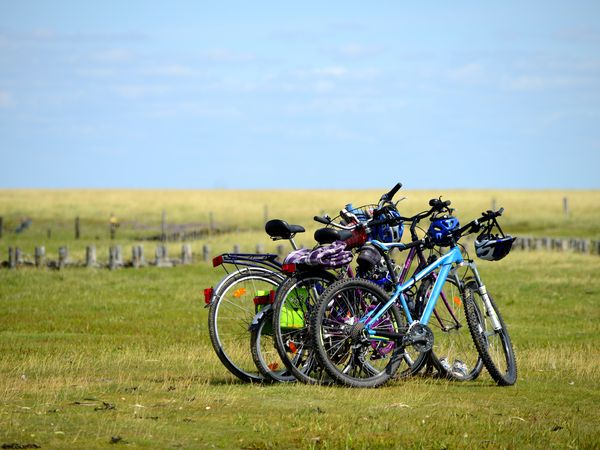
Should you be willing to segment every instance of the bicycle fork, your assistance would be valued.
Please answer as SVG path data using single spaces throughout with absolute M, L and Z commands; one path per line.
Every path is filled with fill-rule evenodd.
M 478 291 L 482 298 L 484 304 L 486 316 L 490 318 L 494 331 L 499 331 L 502 327 L 499 320 L 494 308 L 490 300 L 486 287 L 483 283 L 480 276 L 475 264 L 473 260 L 466 263 L 473 273 L 475 277 L 475 280 L 478 287 Z M 466 300 L 467 295 L 466 289 L 463 294 Z

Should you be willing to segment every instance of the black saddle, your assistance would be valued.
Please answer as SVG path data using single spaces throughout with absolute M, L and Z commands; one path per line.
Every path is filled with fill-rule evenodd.
M 315 240 L 320 244 L 329 244 L 339 240 L 344 241 L 352 237 L 352 233 L 350 231 L 342 230 L 337 230 L 333 228 L 322 228 L 315 231 L 314 236 Z
M 274 240 L 279 239 L 290 239 L 297 233 L 305 232 L 304 226 L 296 225 L 291 225 L 286 222 L 282 220 L 277 219 L 273 219 L 268 221 L 265 225 L 265 230 L 268 235 Z

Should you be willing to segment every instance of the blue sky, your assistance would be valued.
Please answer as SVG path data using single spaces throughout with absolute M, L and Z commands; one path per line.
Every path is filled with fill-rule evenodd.
M 600 188 L 600 1 L 505 2 L 291 2 L 113 1 L 0 1 L 0 188 L 42 187 L 55 188 L 380 188 L 401 180 L 407 189 L 440 188 Z

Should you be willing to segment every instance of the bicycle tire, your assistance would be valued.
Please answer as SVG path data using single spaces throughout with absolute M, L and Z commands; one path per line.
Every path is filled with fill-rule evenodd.
M 468 381 L 476 379 L 483 369 L 483 362 L 477 348 L 474 344 L 467 322 L 463 298 L 463 289 L 453 278 L 447 278 L 428 324 L 434 335 L 434 343 L 430 356 L 430 360 L 438 375 L 442 377 L 457 381 Z M 434 278 L 425 278 L 419 287 L 417 297 L 427 300 L 435 282 Z
M 495 382 L 501 386 L 510 386 L 515 384 L 517 379 L 517 366 L 514 351 L 507 328 L 492 296 L 488 294 L 489 301 L 498 319 L 500 330 L 494 330 L 491 320 L 486 311 L 484 301 L 476 282 L 472 280 L 465 284 L 465 312 L 473 340 L 482 358 L 484 365 Z
M 297 381 L 296 377 L 293 375 L 282 361 L 276 349 L 274 341 L 273 322 L 273 313 L 270 308 L 259 321 L 253 326 L 250 334 L 251 354 L 256 367 L 266 382 L 293 382 Z
M 263 270 L 254 270 L 250 268 L 244 268 L 234 275 L 229 275 L 225 281 L 218 286 L 214 293 L 210 307 L 208 323 L 210 339 L 218 358 L 229 371 L 241 380 L 247 382 L 263 382 L 264 378 L 254 364 L 248 343 L 250 338 L 249 327 L 256 313 L 256 309 L 253 300 L 257 291 L 276 289 L 283 279 L 283 275 L 275 272 L 267 272 Z
M 403 359 L 404 349 L 394 341 L 370 338 L 364 333 L 360 320 L 364 315 L 386 301 L 388 297 L 385 291 L 371 281 L 359 279 L 346 279 L 335 282 L 320 297 L 314 313 L 311 318 L 311 324 L 313 331 L 313 344 L 320 363 L 334 380 L 347 386 L 372 388 L 380 386 L 392 378 L 399 368 Z M 402 317 L 397 307 L 393 304 L 381 317 L 376 328 L 397 332 L 401 329 Z
M 318 362 L 313 350 L 312 339 L 310 331 L 310 316 L 316 305 L 319 295 L 338 278 L 335 275 L 325 270 L 312 270 L 297 273 L 285 280 L 277 290 L 273 307 L 273 315 L 272 320 L 275 346 L 281 360 L 289 371 L 297 380 L 307 384 L 328 384 L 332 381 Z

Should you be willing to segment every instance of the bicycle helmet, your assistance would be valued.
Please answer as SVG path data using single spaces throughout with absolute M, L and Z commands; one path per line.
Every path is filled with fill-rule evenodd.
M 442 246 L 446 246 L 450 245 L 451 241 L 452 232 L 456 230 L 460 227 L 459 221 L 455 217 L 449 216 L 445 216 L 433 219 L 431 224 L 428 229 L 427 234 L 432 241 L 437 245 Z
M 397 225 L 392 226 L 387 224 L 378 225 L 371 228 L 370 237 L 373 240 L 377 240 L 386 243 L 400 242 L 403 234 L 404 226 L 402 222 Z M 383 210 L 374 214 L 374 220 L 379 220 L 396 219 L 400 217 L 400 215 L 397 210 L 390 208 L 384 208 Z
M 477 237 L 474 243 L 476 254 L 479 258 L 490 261 L 496 261 L 505 257 L 510 251 L 516 237 L 487 234 L 482 234 Z
M 357 258 L 357 263 L 359 268 L 362 273 L 367 272 L 380 263 L 382 257 L 375 247 L 369 244 L 362 247 Z

